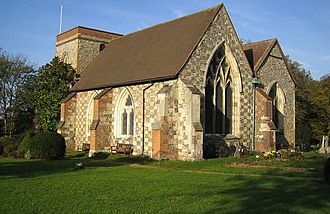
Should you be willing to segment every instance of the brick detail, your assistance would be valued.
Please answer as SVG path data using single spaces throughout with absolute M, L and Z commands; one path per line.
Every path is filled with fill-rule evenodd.
M 262 89 L 257 89 L 256 92 L 256 142 L 255 140 L 256 151 L 263 152 L 271 151 L 276 149 L 275 146 L 275 134 L 276 128 L 272 121 L 272 99 L 263 92 Z
M 164 119 L 158 123 L 160 123 L 159 127 L 156 127 L 152 132 L 152 157 L 155 159 L 177 159 L 178 157 L 178 153 L 177 149 L 170 144 L 170 140 L 168 137 L 168 133 L 171 129 L 171 124 L 167 122 L 167 118 L 162 118 Z
M 283 92 L 285 96 L 284 113 L 284 135 L 279 136 L 278 140 L 282 142 L 278 143 L 289 143 L 293 148 L 295 144 L 295 86 L 293 81 L 285 64 L 280 48 L 277 43 L 273 48 L 260 69 L 257 74 L 263 85 L 265 93 L 268 93 L 273 85 L 276 81 Z

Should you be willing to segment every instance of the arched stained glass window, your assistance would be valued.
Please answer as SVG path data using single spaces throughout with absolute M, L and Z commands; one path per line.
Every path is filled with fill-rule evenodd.
M 117 128 L 117 136 L 127 136 L 134 135 L 134 111 L 133 102 L 132 98 L 126 89 L 125 89 L 120 96 L 120 97 L 117 104 L 117 118 L 116 122 Z
M 233 108 L 233 91 L 232 84 L 231 69 L 227 61 L 225 53 L 225 46 L 222 44 L 214 54 L 210 62 L 206 78 L 205 97 L 205 125 L 207 134 L 232 134 L 232 126 L 233 120 L 232 116 Z

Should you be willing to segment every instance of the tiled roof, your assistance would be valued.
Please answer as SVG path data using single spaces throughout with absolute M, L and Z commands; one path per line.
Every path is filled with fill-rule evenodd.
M 152 81 L 163 80 L 176 78 L 179 73 L 205 33 L 207 29 L 223 5 L 222 4 L 203 11 L 183 17 L 161 24 L 139 31 L 127 35 L 111 41 L 107 47 L 95 58 L 82 74 L 80 79 L 74 86 L 71 91 L 81 91 L 116 86 L 140 83 L 144 83 Z
M 251 43 L 245 44 L 243 44 L 243 49 L 246 56 L 248 60 L 252 70 L 255 72 L 257 72 L 265 59 L 276 42 L 278 40 L 274 39 L 270 39 L 270 40 L 259 41 Z

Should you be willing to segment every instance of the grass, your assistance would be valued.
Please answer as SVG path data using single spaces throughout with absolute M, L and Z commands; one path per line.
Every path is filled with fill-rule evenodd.
M 87 159 L 83 153 L 70 152 L 65 160 L 54 161 L 25 160 L 0 157 L 0 207 L 1 213 L 240 213 L 328 213 L 330 209 L 330 185 L 323 181 L 320 170 L 326 157 L 313 154 L 306 154 L 304 160 L 278 161 L 272 160 L 238 159 L 233 157 L 194 162 L 172 161 L 153 161 L 144 157 L 108 156 L 101 156 L 94 159 Z M 76 169 L 76 163 L 83 162 L 85 169 Z

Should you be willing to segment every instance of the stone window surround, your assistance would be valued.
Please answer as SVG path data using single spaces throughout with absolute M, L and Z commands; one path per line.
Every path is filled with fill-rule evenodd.
M 212 60 L 213 57 L 217 50 L 223 45 L 224 45 L 225 51 L 225 55 L 230 65 L 231 69 L 233 88 L 232 87 L 233 91 L 232 93 L 233 104 L 232 109 L 233 107 L 232 116 L 233 120 L 232 125 L 232 134 L 229 134 L 228 136 L 240 138 L 241 135 L 240 130 L 240 106 L 241 108 L 240 96 L 243 91 L 242 80 L 241 73 L 236 60 L 230 48 L 230 47 L 225 40 L 223 40 L 213 49 L 211 53 L 204 69 L 204 80 L 203 84 L 204 90 L 204 94 L 205 96 L 205 91 L 207 80 L 206 82 L 207 78 L 208 69 Z M 204 107 L 205 105 L 205 98 L 204 100 Z
M 68 53 L 66 52 L 65 51 L 62 55 L 62 61 L 67 64 L 70 64 L 69 59 Z
M 115 119 L 115 125 L 114 123 L 115 128 L 115 132 L 114 133 L 116 138 L 120 138 L 127 139 L 135 135 L 135 116 L 134 110 L 135 110 L 133 97 L 127 88 L 125 87 L 119 94 L 119 95 L 116 100 L 114 119 Z M 122 134 L 122 128 L 123 120 L 122 116 L 123 110 L 127 111 L 128 112 L 127 117 L 127 129 L 126 134 Z M 132 104 L 131 106 L 125 106 L 125 102 L 126 102 L 128 95 L 131 100 Z M 129 117 L 131 111 L 132 112 L 134 117 L 132 123 L 130 116 Z M 134 130 L 130 131 L 130 129 L 131 128 Z M 129 127 L 132 125 L 133 123 L 133 127 Z M 132 133 L 134 134 L 129 134 Z

